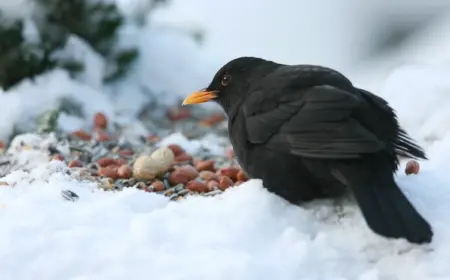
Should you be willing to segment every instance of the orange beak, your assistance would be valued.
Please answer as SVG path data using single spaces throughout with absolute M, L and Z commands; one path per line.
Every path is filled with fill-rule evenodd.
M 206 91 L 204 88 L 203 90 L 197 91 L 191 94 L 183 101 L 182 105 L 197 104 L 208 102 L 217 97 L 217 91 Z

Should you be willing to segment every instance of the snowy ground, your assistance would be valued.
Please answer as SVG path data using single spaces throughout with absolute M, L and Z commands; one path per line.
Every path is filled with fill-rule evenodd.
M 0 280 L 93 280 L 138 279 L 180 280 L 215 279 L 270 280 L 274 279 L 331 280 L 355 279 L 360 280 L 450 280 L 450 219 L 449 210 L 450 192 L 449 163 L 450 137 L 448 120 L 450 116 L 450 65 L 417 65 L 398 69 L 385 82 L 380 94 L 389 100 L 398 112 L 405 127 L 428 150 L 430 161 L 421 163 L 421 173 L 416 176 L 398 175 L 398 181 L 408 196 L 434 227 L 435 239 L 430 246 L 413 246 L 402 240 L 390 241 L 374 235 L 367 227 L 357 208 L 348 202 L 345 206 L 345 217 L 338 219 L 333 206 L 327 203 L 316 203 L 304 208 L 290 205 L 265 191 L 258 180 L 253 180 L 214 198 L 192 198 L 179 202 L 170 202 L 164 197 L 132 189 L 116 193 L 99 191 L 93 184 L 76 182 L 63 172 L 66 167 L 57 162 L 48 163 L 47 157 L 35 151 L 23 151 L 22 160 L 31 159 L 29 174 L 17 171 L 0 179 L 15 188 L 0 186 Z M 144 53 L 134 75 L 115 89 L 127 93 L 112 100 L 105 94 L 106 89 L 93 78 L 101 63 L 92 64 L 92 74 L 83 81 L 72 80 L 64 72 L 54 71 L 39 78 L 36 84 L 25 82 L 7 94 L 0 94 L 0 138 L 5 139 L 13 132 L 10 122 L 25 122 L 53 106 L 62 95 L 75 97 L 85 108 L 87 121 L 97 111 L 104 111 L 111 119 L 128 116 L 128 121 L 133 122 L 132 115 L 145 98 L 136 85 L 147 85 L 157 91 L 163 89 L 172 96 L 181 96 L 205 84 L 213 73 L 207 62 L 199 64 L 200 54 L 193 44 L 179 35 L 159 35 L 155 29 L 146 29 L 139 37 L 138 44 Z M 62 116 L 60 123 L 68 130 L 86 126 L 85 120 Z M 81 198 L 74 203 L 61 199 L 61 189 L 71 189 Z M 191 143 L 183 141 L 181 145 L 189 151 Z M 42 99 L 31 102 L 31 97 L 39 94 Z

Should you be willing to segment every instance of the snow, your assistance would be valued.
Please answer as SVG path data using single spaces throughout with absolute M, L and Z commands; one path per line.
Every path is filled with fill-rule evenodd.
M 431 246 L 414 246 L 403 240 L 387 240 L 371 233 L 353 202 L 344 201 L 343 217 L 338 218 L 336 206 L 329 202 L 317 202 L 301 207 L 291 205 L 263 189 L 259 180 L 252 180 L 217 197 L 195 197 L 179 202 L 170 202 L 166 197 L 133 189 L 127 189 L 121 192 L 105 192 L 96 188 L 94 184 L 86 181 L 79 182 L 66 174 L 67 166 L 57 161 L 48 162 L 42 151 L 52 141 L 29 133 L 15 140 L 11 150 L 17 150 L 19 141 L 34 146 L 34 150 L 23 149 L 20 153 L 21 157 L 33 160 L 31 172 L 15 171 L 0 180 L 15 187 L 0 187 L 0 267 L 3 279 L 128 279 L 147 279 L 151 276 L 160 279 L 410 279 L 448 279 L 450 269 L 445 261 L 449 256 L 450 234 L 448 210 L 449 190 L 444 187 L 450 183 L 442 168 L 437 168 L 424 162 L 420 176 L 399 175 L 398 182 L 417 207 L 434 226 L 435 238 Z M 65 201 L 60 195 L 61 190 L 71 190 L 80 197 L 75 202 Z M 190 149 L 188 142 L 180 142 L 185 149 Z
M 34 3 L 30 0 L 20 0 L 14 1 L 4 0 L 0 0 L 0 9 L 4 14 L 1 15 L 4 16 L 8 17 L 8 19 L 16 19 L 23 18 L 27 16 L 32 13 L 35 7 Z
M 419 63 L 396 68 L 383 83 L 378 94 L 386 98 L 397 111 L 402 124 L 427 150 L 430 160 L 422 163 L 419 175 L 407 176 L 399 172 L 397 180 L 402 189 L 435 229 L 433 244 L 422 246 L 411 245 L 404 240 L 387 240 L 370 232 L 354 201 L 344 201 L 342 210 L 330 202 L 320 201 L 300 207 L 289 204 L 266 191 L 259 180 L 252 180 L 217 197 L 197 197 L 173 203 L 165 197 L 135 189 L 127 189 L 121 192 L 104 192 L 88 181 L 79 181 L 67 174 L 68 167 L 57 161 L 48 162 L 45 148 L 56 139 L 30 134 L 18 135 L 7 152 L 16 153 L 18 163 L 29 171 L 18 170 L 0 179 L 11 186 L 0 185 L 0 268 L 2 280 L 43 279 L 48 280 L 183 279 L 247 279 L 294 279 L 421 280 L 450 280 L 450 219 L 449 213 L 450 189 L 448 153 L 450 149 L 449 117 L 450 107 L 450 65 Z M 72 79 L 65 71 L 55 70 L 37 77 L 34 81 L 26 80 L 6 92 L 0 92 L 0 139 L 5 140 L 11 136 L 15 126 L 27 128 L 38 115 L 59 105 L 62 98 L 71 98 L 83 108 L 83 116 L 61 114 L 58 125 L 66 131 L 90 127 L 94 113 L 104 112 L 110 120 L 128 124 L 129 133 L 145 133 L 145 127 L 134 117 L 152 95 L 167 104 L 172 104 L 192 91 L 205 86 L 218 66 L 218 62 L 207 55 L 188 36 L 162 25 L 152 24 L 141 29 L 127 25 L 121 31 L 122 46 L 136 45 L 141 53 L 140 59 L 126 78 L 109 87 L 101 83 L 105 62 L 80 39 L 72 37 L 60 55 L 82 59 L 87 63 L 87 73 Z M 179 144 L 191 154 L 205 147 L 218 154 L 224 152 L 217 136 L 211 135 L 191 141 L 178 132 L 162 140 L 160 145 Z M 74 202 L 63 200 L 61 190 L 71 190 L 80 197 Z M 146 7 L 145 1 L 135 0 L 130 15 Z M 33 37 L 33 25 L 26 30 Z M 33 149 L 23 148 L 22 141 Z M 0 1 L 3 6 L 11 1 Z

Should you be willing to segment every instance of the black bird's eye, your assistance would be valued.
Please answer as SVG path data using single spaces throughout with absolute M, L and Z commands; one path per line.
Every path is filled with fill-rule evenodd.
M 231 81 L 231 75 L 227 74 L 226 74 L 222 77 L 221 84 L 223 86 L 227 86 Z

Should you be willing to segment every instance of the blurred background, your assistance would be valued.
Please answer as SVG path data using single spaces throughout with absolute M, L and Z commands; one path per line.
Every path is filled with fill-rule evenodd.
M 207 54 L 219 60 L 225 61 L 237 56 L 248 55 L 259 56 L 289 64 L 311 63 L 330 66 L 355 77 L 360 83 L 373 83 L 372 79 L 382 79 L 394 67 L 407 63 L 436 62 L 450 59 L 450 2 L 437 0 L 433 1 L 414 0 L 378 1 L 370 0 L 366 1 L 346 0 L 342 1 L 324 0 L 313 1 L 295 0 L 266 1 L 254 0 L 237 1 L 172 0 L 168 8 L 161 10 L 154 14 L 155 21 L 164 22 L 175 26 L 196 28 L 204 32 L 205 38 L 203 46 Z
M 171 106 L 193 90 L 206 86 L 217 69 L 229 60 L 239 56 L 256 56 L 288 64 L 318 64 L 334 68 L 344 73 L 357 85 L 379 93 L 387 78 L 397 69 L 407 65 L 437 64 L 446 65 L 450 58 L 450 2 L 445 0 L 426 1 L 416 0 L 381 1 L 333 0 L 281 0 L 277 1 L 243 0 L 220 1 L 197 0 L 0 0 L 0 85 L 3 90 L 0 95 L 0 118 L 12 120 L 0 126 L 0 139 L 5 139 L 21 131 L 30 130 L 39 115 L 52 109 L 61 113 L 58 118 L 63 130 L 81 129 L 94 112 L 100 110 L 115 121 L 130 119 L 140 114 L 151 102 Z M 406 95 L 398 95 L 400 101 Z

